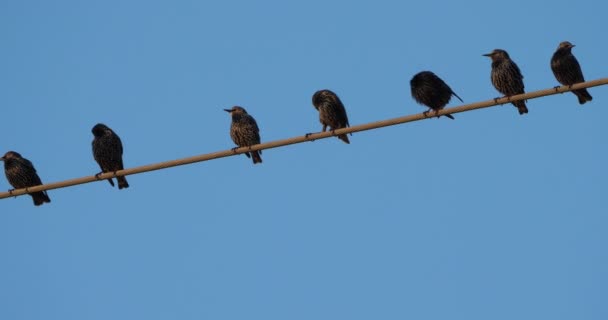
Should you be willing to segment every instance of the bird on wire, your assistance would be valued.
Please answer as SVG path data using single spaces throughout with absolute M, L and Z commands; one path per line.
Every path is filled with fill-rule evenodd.
M 557 49 L 553 55 L 550 63 L 552 71 L 559 83 L 566 86 L 571 86 L 576 83 L 585 82 L 584 77 L 579 63 L 571 51 L 574 45 L 567 41 L 565 41 L 560 43 Z M 592 100 L 592 97 L 586 89 L 578 89 L 571 92 L 578 97 L 578 100 L 581 105 Z
M 339 97 L 331 90 L 324 89 L 318 91 L 313 94 L 312 101 L 313 106 L 319 111 L 319 119 L 322 125 L 322 131 L 325 132 L 328 126 L 332 132 L 337 129 L 350 127 L 349 122 L 345 108 Z M 341 140 L 348 144 L 350 143 L 347 134 L 342 134 L 337 136 Z
M 113 172 L 124 169 L 122 155 L 123 157 L 123 148 L 121 140 L 115 132 L 104 124 L 98 123 L 91 129 L 94 136 L 92 143 L 93 156 L 95 160 L 99 165 L 102 171 L 95 176 L 97 176 L 102 173 Z M 116 179 L 117 180 L 119 189 L 128 188 L 129 186 L 125 176 L 117 176 Z M 114 186 L 112 178 L 107 179 L 111 185 Z
M 9 183 L 16 189 L 26 188 L 35 186 L 42 185 L 41 180 L 36 171 L 32 163 L 27 159 L 22 157 L 19 153 L 13 151 L 9 151 L 2 157 L 0 157 L 0 161 L 4 162 L 5 175 Z M 45 203 L 50 203 L 51 201 L 46 191 L 38 191 L 38 192 L 29 193 L 33 200 L 35 206 L 39 206 Z
M 411 92 L 412 96 L 417 103 L 424 105 L 431 109 L 423 113 L 426 115 L 433 109 L 436 113 L 447 105 L 453 95 L 462 102 L 464 101 L 440 78 L 431 71 L 423 71 L 416 74 L 410 81 Z M 450 119 L 454 119 L 453 115 L 448 114 L 444 115 Z
M 524 89 L 523 76 L 515 62 L 511 60 L 509 55 L 505 50 L 499 49 L 495 49 L 490 53 L 482 55 L 491 58 L 492 62 L 491 67 L 491 81 L 495 88 L 501 93 L 508 97 L 515 95 L 524 93 Z M 515 107 L 517 107 L 520 115 L 528 113 L 528 110 L 524 100 L 512 102 Z
M 251 115 L 249 115 L 245 109 L 239 106 L 235 106 L 230 109 L 224 109 L 224 111 L 229 112 L 232 120 L 230 130 L 230 135 L 234 143 L 239 147 L 248 147 L 260 143 L 260 138 L 259 129 L 255 120 Z M 262 153 L 261 150 L 255 151 L 245 152 L 245 156 L 253 158 L 253 164 L 262 163 L 262 159 L 260 155 Z

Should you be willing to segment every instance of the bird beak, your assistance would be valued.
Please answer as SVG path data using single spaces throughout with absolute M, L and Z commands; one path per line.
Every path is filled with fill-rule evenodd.
M 492 53 L 486 53 L 488 54 L 484 54 L 481 56 L 491 57 L 492 55 Z
M 4 161 L 5 160 L 4 157 L 0 157 L 0 161 Z
M 233 111 L 230 109 L 222 109 L 225 111 L 230 113 Z
M 570 47 L 571 48 L 575 47 L 575 45 L 571 44 Z

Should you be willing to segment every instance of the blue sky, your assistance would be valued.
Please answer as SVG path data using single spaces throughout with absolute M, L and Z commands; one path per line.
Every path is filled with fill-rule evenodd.
M 0 319 L 364 319 L 607 319 L 608 272 L 606 191 L 608 186 L 606 135 L 608 87 L 591 88 L 593 101 L 581 107 L 571 93 L 528 101 L 530 113 L 521 117 L 511 105 L 454 115 L 456 120 L 440 118 L 355 134 L 349 146 L 334 138 L 265 151 L 261 166 L 239 156 L 128 177 L 131 188 L 119 191 L 104 181 L 49 192 L 52 204 L 34 207 L 29 196 L 0 200 Z M 125 147 L 124 162 L 129 167 L 233 148 L 228 132 L 230 119 L 222 109 L 241 104 L 257 119 L 264 142 L 321 130 L 310 96 L 318 89 L 329 88 L 341 97 L 353 125 L 425 111 L 410 97 L 409 80 L 417 71 L 434 70 L 468 103 L 499 97 L 490 82 L 490 60 L 482 55 L 496 48 L 506 49 L 525 75 L 526 90 L 531 91 L 557 86 L 548 63 L 559 42 L 569 40 L 588 80 L 607 77 L 605 29 L 606 4 L 598 1 L 424 2 L 375 1 L 366 3 L 311 1 L 296 3 L 264 1 L 5 1 L 0 3 L 0 76 L 2 115 L 0 151 L 14 150 L 33 161 L 44 183 L 95 174 L 99 170 L 91 155 L 92 126 L 101 121 L 119 133 Z M 0 178 L 0 189 L 10 189 L 7 181 Z

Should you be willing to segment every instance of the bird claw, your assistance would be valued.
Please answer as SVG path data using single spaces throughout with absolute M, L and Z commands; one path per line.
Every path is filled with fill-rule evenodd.
M 235 153 L 236 155 L 237 151 L 237 149 L 240 147 L 236 146 L 238 147 L 235 147 L 231 149 L 233 153 Z
M 424 111 L 422 114 L 426 117 L 428 117 L 428 114 L 430 110 L 426 110 L 428 111 Z
M 9 189 L 8 192 L 12 197 L 13 195 L 13 191 L 15 191 L 15 189 Z
M 102 180 L 100 179 L 100 175 L 104 172 L 100 172 L 96 174 L 95 173 L 95 178 L 98 180 Z
M 558 88 L 559 90 L 560 86 L 555 86 L 554 88 L 556 93 L 557 91 L 558 93 Z
M 309 139 L 309 136 L 313 134 L 314 133 L 306 133 L 305 136 L 306 139 Z M 315 141 L 315 139 L 310 139 L 311 141 Z

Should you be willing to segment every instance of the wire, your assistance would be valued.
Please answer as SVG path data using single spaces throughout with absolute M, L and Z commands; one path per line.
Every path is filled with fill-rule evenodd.
M 343 134 L 364 131 L 432 118 L 440 115 L 453 114 L 505 104 L 514 101 L 533 99 L 579 89 L 594 87 L 608 84 L 608 77 L 576 84 L 570 86 L 561 86 L 522 94 L 463 105 L 447 109 L 443 109 L 436 113 L 432 111 L 427 114 L 421 113 L 348 127 L 333 131 L 321 132 L 258 144 L 250 147 L 243 147 L 200 155 L 157 163 L 101 174 L 97 176 L 89 176 L 14 190 L 0 193 L 0 199 L 41 191 L 63 188 L 122 176 L 137 174 L 157 170 L 237 155 L 250 151 L 270 149 L 305 142 L 323 139 Z

